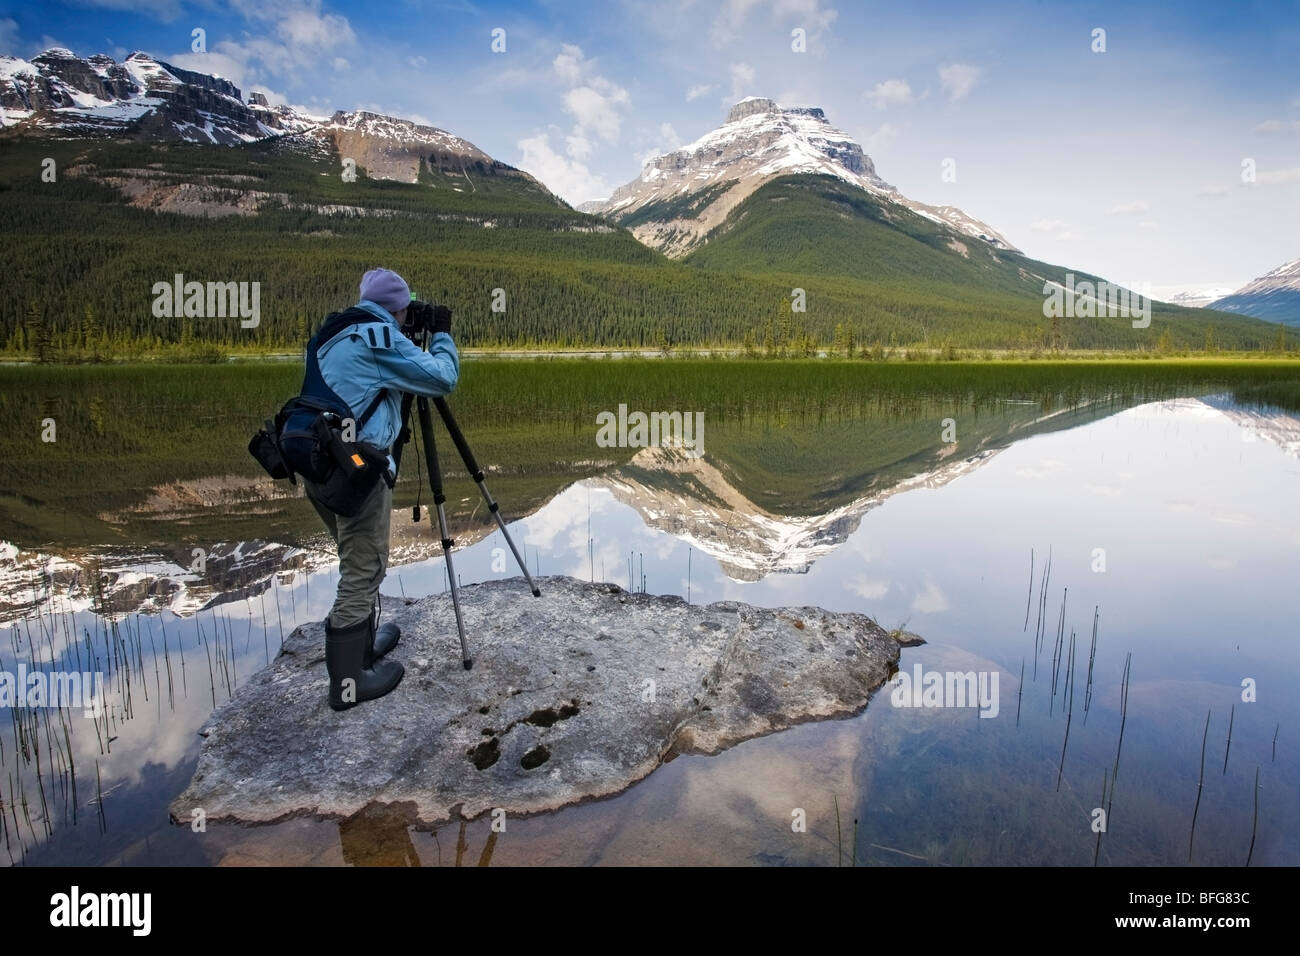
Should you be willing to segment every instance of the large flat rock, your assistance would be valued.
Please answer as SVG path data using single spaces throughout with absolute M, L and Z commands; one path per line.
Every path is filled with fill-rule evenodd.
M 437 595 L 404 605 L 397 599 L 385 599 L 386 618 L 400 624 L 403 638 L 392 656 L 406 665 L 406 677 L 393 694 L 340 713 L 328 708 L 323 624 L 302 626 L 289 636 L 279 656 L 216 709 L 200 732 L 204 739 L 194 779 L 170 807 L 174 820 L 188 822 L 197 807 L 211 820 L 269 822 L 297 815 L 348 817 L 370 803 L 403 804 L 414 819 L 429 825 L 503 808 L 508 814 L 534 813 L 620 792 L 678 753 L 715 753 L 741 741 L 810 720 L 857 714 L 896 668 L 901 643 L 920 643 L 913 634 L 891 636 L 864 614 L 828 612 L 814 607 L 763 609 L 735 602 L 691 605 L 676 597 L 629 593 L 616 586 L 551 576 L 538 581 L 543 597 L 533 598 L 519 578 L 462 587 L 461 602 L 475 667 L 467 672 L 461 666 L 450 595 Z

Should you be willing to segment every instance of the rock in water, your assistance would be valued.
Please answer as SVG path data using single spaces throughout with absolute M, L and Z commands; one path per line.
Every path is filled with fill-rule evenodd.
M 296 814 L 347 817 L 371 803 L 408 805 L 419 822 L 433 824 L 503 808 L 509 814 L 535 813 L 622 791 L 676 753 L 709 753 L 808 720 L 848 716 L 858 712 L 896 669 L 901 644 L 918 643 L 914 634 L 889 634 L 865 615 L 806 608 L 761 609 L 733 601 L 691 606 L 678 597 L 628 593 L 617 586 L 552 576 L 539 581 L 543 597 L 533 598 L 519 578 L 466 586 L 459 592 L 475 667 L 462 670 L 449 594 L 434 595 L 405 606 L 390 597 L 386 617 L 399 623 L 403 637 L 392 655 L 406 665 L 406 678 L 390 696 L 338 713 L 327 707 L 323 624 L 306 625 L 291 633 L 278 657 L 219 706 L 199 733 L 205 738 L 192 782 L 170 807 L 173 819 L 187 823 L 196 807 L 210 819 L 266 823 Z

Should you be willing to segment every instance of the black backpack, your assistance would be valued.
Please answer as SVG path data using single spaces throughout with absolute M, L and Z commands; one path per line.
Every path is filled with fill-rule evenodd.
M 388 451 L 366 442 L 345 440 L 346 433 L 359 434 L 387 395 L 382 388 L 350 428 L 346 428 L 353 415 L 352 410 L 326 383 L 320 371 L 317 353 L 320 347 L 353 323 L 374 321 L 374 316 L 362 309 L 354 308 L 330 314 L 307 344 L 305 376 L 300 394 L 286 402 L 274 419 L 266 422 L 249 443 L 249 451 L 273 479 L 287 479 L 296 486 L 299 474 L 312 484 L 313 497 L 330 510 L 347 518 L 356 514 L 381 477 L 391 487 L 394 481 L 388 474 Z

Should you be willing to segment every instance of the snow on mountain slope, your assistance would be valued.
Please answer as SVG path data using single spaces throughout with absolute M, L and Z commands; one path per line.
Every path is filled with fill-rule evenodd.
M 617 189 L 608 199 L 582 205 L 581 210 L 603 214 L 618 221 L 626 220 L 637 239 L 670 255 L 682 255 L 694 248 L 742 201 L 771 179 L 784 175 L 805 173 L 831 175 L 970 237 L 980 239 L 1002 250 L 1017 251 L 1004 236 L 952 206 L 932 206 L 906 198 L 878 176 L 871 160 L 852 137 L 829 123 L 821 109 L 813 107 L 783 108 L 767 97 L 746 97 L 731 108 L 724 124 L 688 145 L 646 163 L 639 178 Z
M 1219 310 L 1233 312 L 1300 328 L 1300 258 L 1286 263 L 1255 279 L 1241 288 L 1212 302 L 1209 307 Z
M 1218 287 L 1209 289 L 1184 291 L 1171 296 L 1165 300 L 1170 304 L 1193 308 L 1202 308 L 1208 306 L 1216 300 L 1231 294 L 1233 290 L 1229 288 Z
M 119 64 L 105 54 L 83 59 L 63 48 L 53 48 L 28 61 L 12 57 L 0 57 L 0 124 L 8 132 L 65 137 L 107 137 L 127 135 L 143 139 L 237 145 L 301 128 L 302 122 L 291 109 L 267 110 L 244 103 L 238 88 L 223 78 L 178 68 L 138 51 Z
M 277 150 L 349 158 L 370 178 L 418 182 L 422 162 L 435 170 L 466 179 L 468 189 L 475 188 L 468 175 L 516 178 L 544 192 L 532 177 L 492 158 L 469 142 L 441 129 L 367 111 L 340 111 L 321 117 L 291 106 L 270 106 L 265 95 L 254 91 L 245 102 L 239 88 L 222 77 L 180 68 L 138 51 L 119 64 L 104 54 L 82 59 L 67 49 L 53 48 L 30 60 L 0 56 L 0 126 L 6 134 L 80 138 L 122 137 L 155 142 L 186 142 L 232 146 L 271 140 Z

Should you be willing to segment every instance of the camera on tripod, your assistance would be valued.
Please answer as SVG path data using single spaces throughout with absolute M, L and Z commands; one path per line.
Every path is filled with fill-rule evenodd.
M 450 332 L 452 314 L 450 308 L 444 305 L 437 305 L 413 298 L 407 308 L 407 315 L 402 327 L 403 333 L 409 338 L 440 332 Z

